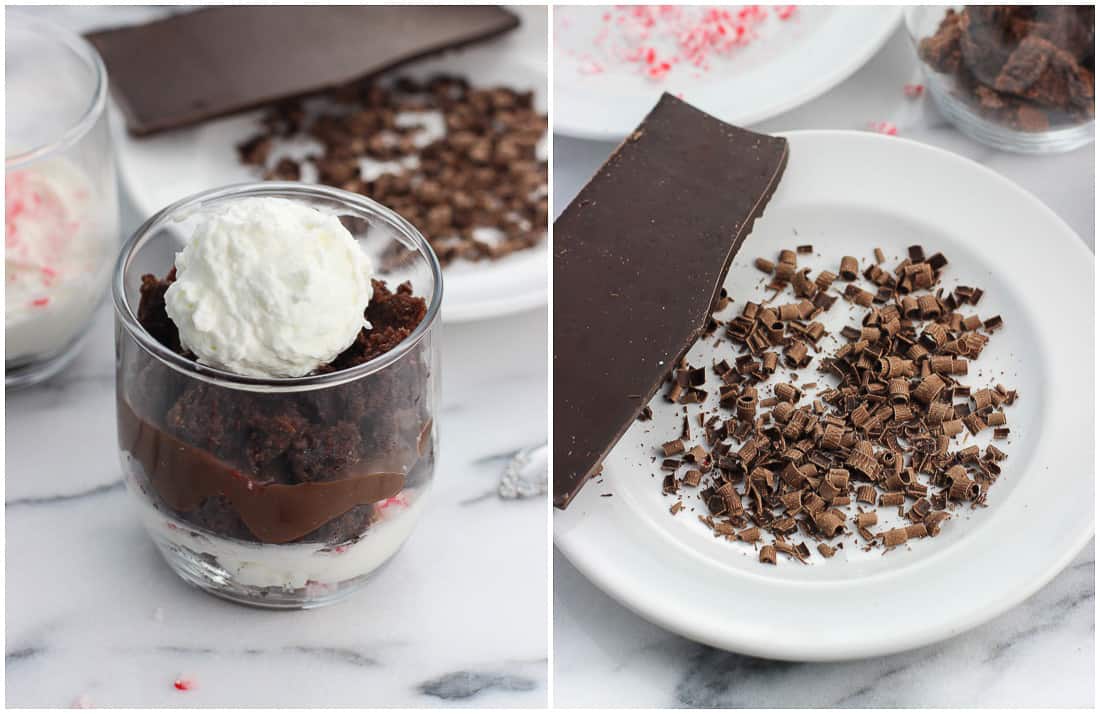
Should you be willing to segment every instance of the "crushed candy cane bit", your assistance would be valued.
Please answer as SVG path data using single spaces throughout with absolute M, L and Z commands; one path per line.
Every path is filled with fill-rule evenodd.
M 187 678 L 177 678 L 173 683 L 174 688 L 179 691 L 189 691 L 195 688 L 194 680 Z
M 408 497 L 403 494 L 399 494 L 387 499 L 378 504 L 378 508 L 383 511 L 393 507 L 399 507 L 403 508 L 409 505 Z
M 871 130 L 889 136 L 897 136 L 897 127 L 893 123 L 885 121 L 871 121 L 868 126 Z
M 922 96 L 924 92 L 924 85 L 920 84 L 905 84 L 903 90 L 906 96 L 913 98 Z
M 610 64 L 633 66 L 638 73 L 655 80 L 666 78 L 678 65 L 694 68 L 693 76 L 698 77 L 710 70 L 712 59 L 732 57 L 737 49 L 759 40 L 761 27 L 773 14 L 780 21 L 789 20 L 795 14 L 796 6 L 724 6 L 624 5 L 603 13 L 601 26 L 592 41 L 594 53 L 568 53 L 578 59 L 578 73 L 582 75 L 602 74 Z M 561 27 L 569 27 L 563 15 Z

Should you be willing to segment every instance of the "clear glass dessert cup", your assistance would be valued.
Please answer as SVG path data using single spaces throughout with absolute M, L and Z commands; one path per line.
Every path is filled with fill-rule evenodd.
M 989 74 L 980 67 L 973 67 L 964 55 L 959 63 L 963 71 L 941 72 L 929 62 L 921 47 L 922 40 L 935 36 L 948 10 L 961 11 L 964 6 L 916 6 L 905 9 L 906 29 L 917 56 L 928 93 L 943 116 L 965 135 L 994 148 L 1013 152 L 1038 154 L 1065 152 L 1085 146 L 1094 140 L 1094 119 L 1080 110 L 1062 111 L 995 91 L 987 76 L 984 80 L 978 75 Z M 999 6 L 986 6 L 987 11 Z
M 6 320 L 5 379 L 7 388 L 27 386 L 43 381 L 63 369 L 77 353 L 91 323 L 91 317 L 105 294 L 119 245 L 115 168 L 106 114 L 107 74 L 96 49 L 76 34 L 11 9 L 6 12 L 6 154 L 5 199 L 6 239 Z
M 177 202 L 152 217 L 125 245 L 114 274 L 113 291 L 116 314 L 116 372 L 119 447 L 126 485 L 139 507 L 143 523 L 168 563 L 184 580 L 218 596 L 241 603 L 274 608 L 307 608 L 329 604 L 357 590 L 408 538 L 423 509 L 433 477 L 437 446 L 436 410 L 439 399 L 439 348 L 435 333 L 442 296 L 442 275 L 436 256 L 420 233 L 397 214 L 369 199 L 337 189 L 294 183 L 264 182 L 209 191 Z M 236 375 L 195 362 L 164 345 L 139 322 L 142 275 L 164 276 L 204 210 L 247 197 L 288 198 L 337 215 L 374 262 L 375 274 L 392 292 L 408 281 L 413 296 L 423 298 L 421 319 L 394 347 L 356 365 L 297 378 L 259 378 Z

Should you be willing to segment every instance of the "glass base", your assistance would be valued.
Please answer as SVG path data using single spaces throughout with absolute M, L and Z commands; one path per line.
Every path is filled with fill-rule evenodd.
M 1001 150 L 1029 154 L 1049 154 L 1067 152 L 1088 145 L 1094 141 L 1094 122 L 1090 121 L 1075 125 L 1038 132 L 1018 131 L 981 117 L 969 106 L 934 80 L 929 80 L 929 92 L 940 112 L 962 133 L 986 145 Z
M 6 363 L 5 370 L 5 385 L 7 389 L 16 390 L 28 388 L 39 384 L 57 375 L 70 365 L 80 351 L 84 344 L 87 332 L 60 352 L 49 357 L 28 362 Z
M 201 553 L 179 545 L 154 538 L 160 552 L 170 567 L 186 582 L 212 595 L 236 603 L 260 608 L 289 610 L 319 608 L 339 602 L 363 588 L 372 575 L 380 570 L 392 560 L 393 555 L 371 572 L 335 583 L 309 584 L 301 588 L 259 587 L 238 582 L 226 569 L 221 567 L 215 557 L 206 553 Z

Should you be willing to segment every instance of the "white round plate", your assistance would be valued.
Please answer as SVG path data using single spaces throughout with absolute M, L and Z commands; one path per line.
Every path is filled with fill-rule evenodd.
M 594 140 L 617 141 L 625 137 L 656 102 L 662 92 L 672 93 L 720 119 L 742 126 L 762 121 L 816 98 L 851 75 L 883 46 L 900 22 L 903 8 L 866 6 L 852 7 L 799 6 L 788 20 L 780 20 L 769 7 L 770 16 L 758 26 L 758 38 L 728 55 L 713 58 L 703 73 L 684 63 L 676 64 L 662 79 L 651 79 L 636 64 L 615 60 L 606 40 L 596 45 L 605 24 L 604 13 L 612 12 L 612 23 L 617 15 L 609 7 L 555 7 L 554 96 L 554 132 Z M 659 51 L 672 52 L 672 47 L 660 38 L 652 42 Z
M 146 217 L 179 199 L 209 188 L 260 179 L 250 168 L 238 162 L 235 146 L 256 133 L 261 112 L 251 112 L 145 138 L 133 138 L 123 129 L 117 110 L 112 106 L 114 135 L 122 181 L 139 211 Z M 445 268 L 442 319 L 450 324 L 512 314 L 547 304 L 548 252 L 545 240 L 537 247 L 515 253 L 499 261 L 457 262 Z M 426 78 L 438 72 L 466 76 L 477 86 L 503 85 L 535 92 L 536 106 L 545 113 L 547 107 L 546 32 L 546 11 L 541 8 L 517 8 L 524 22 L 520 29 L 495 40 L 406 65 L 393 71 L 393 75 Z
M 1004 320 L 966 379 L 973 386 L 1003 383 L 1021 396 L 1006 412 L 1012 436 L 998 444 L 1009 456 L 984 508 L 958 507 L 938 537 L 921 539 L 891 552 L 861 550 L 858 535 L 828 561 L 815 553 L 807 566 L 781 557 L 776 567 L 759 563 L 753 546 L 717 539 L 697 517 L 707 509 L 690 488 L 681 491 L 686 508 L 674 517 L 668 510 L 676 498 L 661 495 L 661 474 L 652 460 L 660 443 L 679 437 L 681 411 L 660 397 L 653 399 L 654 419 L 633 424 L 605 461 L 601 478 L 586 485 L 567 510 L 554 513 L 555 542 L 566 557 L 600 588 L 642 616 L 685 637 L 728 650 L 784 660 L 837 660 L 886 654 L 936 642 L 983 623 L 1027 598 L 1060 571 L 1085 546 L 1093 530 L 1093 257 L 1076 234 L 1040 201 L 1003 177 L 967 159 L 915 142 L 863 132 L 790 132 L 790 163 L 773 198 L 742 248 L 724 284 L 735 303 L 718 317 L 733 317 L 747 300 L 765 297 L 753 259 L 811 243 L 814 256 L 800 256 L 800 264 L 836 271 L 841 255 L 855 255 L 866 267 L 875 246 L 883 249 L 891 268 L 914 243 L 947 256 L 943 285 L 971 285 L 987 291 L 975 310 L 984 319 L 1000 313 Z M 832 334 L 852 318 L 843 300 L 820 318 Z M 716 352 L 713 337 L 694 346 L 687 355 L 691 364 L 710 365 Z M 811 365 L 800 381 L 826 381 Z M 721 341 L 722 358 L 735 356 L 728 342 Z M 985 447 L 988 429 L 970 442 Z

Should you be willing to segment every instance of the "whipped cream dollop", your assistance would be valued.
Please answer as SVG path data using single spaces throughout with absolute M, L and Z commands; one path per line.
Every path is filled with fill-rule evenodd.
M 299 377 L 331 361 L 352 344 L 365 323 L 364 313 L 372 295 L 370 259 L 337 217 L 288 199 L 269 197 L 248 197 L 205 211 L 186 246 L 175 256 L 176 280 L 165 293 L 166 311 L 177 327 L 182 345 L 196 355 L 199 362 L 242 375 L 258 377 Z

